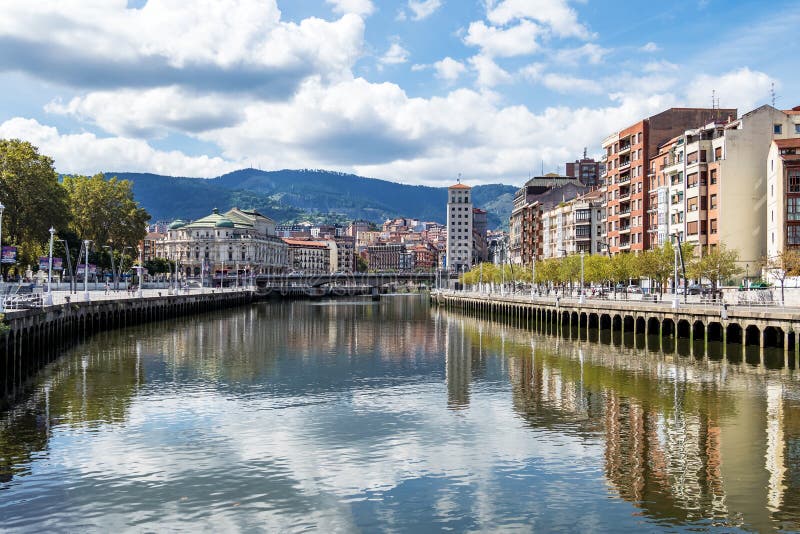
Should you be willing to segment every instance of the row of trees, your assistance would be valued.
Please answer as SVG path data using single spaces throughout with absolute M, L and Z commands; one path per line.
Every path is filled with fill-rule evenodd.
M 146 234 L 145 226 L 151 216 L 134 201 L 131 181 L 113 179 L 107 180 L 101 173 L 94 176 L 59 176 L 54 167 L 52 158 L 39 153 L 37 147 L 25 141 L 0 139 L 0 201 L 5 207 L 2 219 L 2 243 L 17 246 L 18 263 L 22 265 L 37 265 L 39 256 L 47 256 L 51 225 L 56 229 L 58 239 L 67 240 L 73 264 L 77 263 L 77 255 L 81 240 L 92 240 L 94 251 L 89 260 L 101 267 L 110 266 L 109 252 L 101 247 L 108 245 L 114 250 L 117 263 L 122 260 L 126 247 L 130 249 L 128 259 L 134 259 L 136 247 Z M 63 256 L 66 251 L 58 240 L 55 255 Z
M 610 257 L 598 254 L 584 256 L 584 283 L 611 284 L 649 278 L 662 294 L 674 275 L 675 250 L 670 242 L 661 247 L 638 254 L 624 253 Z M 460 277 L 464 284 L 529 282 L 535 270 L 535 284 L 554 286 L 574 285 L 580 282 L 581 270 L 581 259 L 578 254 L 536 261 L 535 266 L 521 266 L 485 264 L 476 266 Z M 694 255 L 694 247 L 690 244 L 683 244 L 681 248 L 687 279 L 708 280 L 716 287 L 717 281 L 727 281 L 744 271 L 739 265 L 738 252 L 721 246 L 708 252 L 698 259 Z M 683 277 L 683 266 L 679 266 L 679 277 Z

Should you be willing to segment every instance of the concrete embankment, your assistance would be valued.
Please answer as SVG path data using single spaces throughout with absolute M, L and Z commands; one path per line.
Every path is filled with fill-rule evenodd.
M 7 402 L 15 397 L 28 378 L 45 365 L 60 355 L 63 350 L 95 333 L 153 321 L 160 321 L 179 316 L 199 313 L 251 303 L 258 295 L 251 291 L 227 291 L 221 292 L 139 298 L 108 299 L 91 302 L 74 302 L 6 313 L 4 320 L 9 330 L 0 340 L 0 401 Z

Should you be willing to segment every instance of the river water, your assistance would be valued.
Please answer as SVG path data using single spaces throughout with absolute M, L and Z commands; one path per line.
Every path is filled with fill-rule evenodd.
M 794 369 L 716 358 L 681 356 L 618 346 L 559 339 L 430 307 L 423 296 L 396 296 L 380 301 L 269 303 L 100 334 L 72 350 L 39 374 L 25 396 L 0 418 L 0 531 L 395 531 L 583 531 L 796 530 L 800 528 L 800 382 Z

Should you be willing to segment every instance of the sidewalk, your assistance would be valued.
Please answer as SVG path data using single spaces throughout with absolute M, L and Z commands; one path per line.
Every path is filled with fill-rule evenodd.
M 89 290 L 90 301 L 122 300 L 139 298 L 137 291 L 129 292 L 125 290 L 113 291 L 115 290 Z M 196 295 L 201 294 L 224 293 L 243 292 L 250 291 L 250 287 L 228 288 L 192 288 L 180 290 L 179 295 Z M 53 291 L 53 305 L 59 305 L 66 303 L 68 297 L 70 302 L 85 302 L 85 292 L 79 289 L 78 291 L 73 293 L 68 291 Z M 169 289 L 142 289 L 142 298 L 149 298 L 163 296 L 170 296 Z

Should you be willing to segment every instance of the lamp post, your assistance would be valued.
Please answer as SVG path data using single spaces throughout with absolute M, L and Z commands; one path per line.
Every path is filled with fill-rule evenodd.
M 54 227 L 51 226 L 49 230 L 50 235 L 49 250 L 48 277 L 48 288 L 46 296 L 45 294 L 44 304 L 49 306 L 53 304 L 52 288 L 51 284 L 52 278 L 53 250 L 53 243 L 55 231 Z
M 584 253 L 582 249 L 580 255 L 581 265 L 581 277 L 580 284 L 581 284 L 579 296 L 579 304 L 585 304 L 584 279 Z
M 91 242 L 91 240 L 84 240 L 85 257 L 84 272 L 84 299 L 86 302 L 90 302 L 90 294 L 88 288 L 88 279 L 89 265 L 88 263 L 89 259 L 88 255 L 89 253 L 89 245 Z
M 674 273 L 673 286 L 674 290 L 673 292 L 672 309 L 677 309 L 679 306 L 678 283 L 678 248 L 675 248 L 674 253 Z
M 536 256 L 532 257 L 531 272 L 531 298 L 532 300 L 534 296 L 535 278 L 535 265 L 536 261 L 535 257 Z
M 138 266 L 139 281 L 137 291 L 137 297 L 142 299 L 143 295 L 142 283 L 143 281 L 143 260 L 144 240 L 139 249 L 139 268 Z
M 0 312 L 4 312 L 4 296 L 2 295 L 3 287 L 2 261 L 0 258 Z M 5 207 L 1 202 L 0 204 L 0 252 L 2 249 L 2 217 Z

